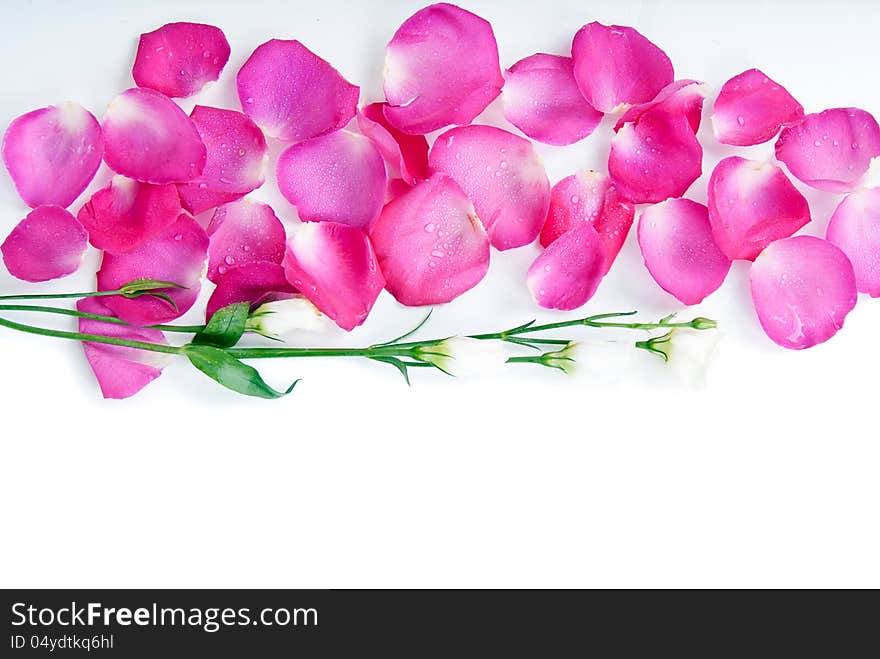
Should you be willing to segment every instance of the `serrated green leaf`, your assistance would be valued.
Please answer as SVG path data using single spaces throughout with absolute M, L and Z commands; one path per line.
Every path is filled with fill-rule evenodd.
M 227 305 L 214 313 L 203 331 L 195 336 L 193 343 L 203 345 L 211 345 L 223 348 L 227 348 L 236 345 L 244 333 L 249 314 L 250 305 L 245 302 Z
M 257 370 L 230 355 L 223 349 L 210 345 L 188 344 L 183 349 L 190 362 L 199 370 L 209 377 L 230 390 L 246 395 L 266 399 L 275 399 L 280 398 L 290 393 L 300 380 L 296 380 L 285 392 L 278 391 L 266 384 Z

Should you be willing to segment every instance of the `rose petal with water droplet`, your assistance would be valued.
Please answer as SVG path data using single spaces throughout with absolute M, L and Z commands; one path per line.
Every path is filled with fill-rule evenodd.
M 261 202 L 245 199 L 216 208 L 207 229 L 210 241 L 208 253 L 208 278 L 214 282 L 222 272 L 232 267 L 260 261 L 281 264 L 284 255 L 286 236 L 284 227 L 270 206 Z
M 844 253 L 830 242 L 811 236 L 796 236 L 774 242 L 759 255 L 750 269 L 750 281 L 752 297 L 760 323 L 767 335 L 777 344 L 790 349 L 804 349 L 825 342 L 842 328 L 847 315 L 855 306 L 857 299 L 856 281 L 852 265 Z
M 66 276 L 78 270 L 87 246 L 88 234 L 78 220 L 66 210 L 59 206 L 43 205 L 33 210 L 13 229 L 0 248 L 7 270 L 16 278 L 32 282 L 41 282 Z
M 527 272 L 527 285 L 535 301 L 542 307 L 550 309 L 571 310 L 581 307 L 594 295 L 603 277 L 605 257 L 601 238 L 592 224 L 581 223 L 554 241 L 534 262 Z
M 680 113 L 685 115 L 694 133 L 698 131 L 701 124 L 703 103 L 708 94 L 708 88 L 704 83 L 688 79 L 683 79 L 671 83 L 662 89 L 655 98 L 648 102 L 631 106 L 622 115 L 615 125 L 614 130 L 618 132 L 624 124 L 636 122 L 645 113 L 656 108 L 672 113 Z
M 853 265 L 858 290 L 873 297 L 880 297 L 880 188 L 871 188 L 856 191 L 844 198 L 833 214 L 829 223 L 826 236 L 827 240 L 841 249 L 847 256 Z
M 385 103 L 374 103 L 363 107 L 358 113 L 357 122 L 359 131 L 373 142 L 388 165 L 390 178 L 402 178 L 410 187 L 428 176 L 428 143 L 423 135 L 409 135 L 398 130 L 387 121 L 384 114 Z
M 255 307 L 265 302 L 291 297 L 297 290 L 287 281 L 284 268 L 278 263 L 263 261 L 254 261 L 240 265 L 231 266 L 218 273 L 214 280 L 217 285 L 208 301 L 205 315 L 209 320 L 215 312 L 231 304 L 246 302 Z
M 47 107 L 29 112 L 13 120 L 3 137 L 2 158 L 20 196 L 29 206 L 52 205 L 67 207 L 83 192 L 94 177 L 100 164 L 104 148 L 101 128 L 94 116 L 77 103 L 68 103 Z

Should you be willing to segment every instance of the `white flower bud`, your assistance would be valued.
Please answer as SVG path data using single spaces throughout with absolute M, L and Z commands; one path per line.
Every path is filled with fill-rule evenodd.
M 469 377 L 498 371 L 506 364 L 508 356 L 503 340 L 482 340 L 457 336 L 445 340 L 437 344 L 420 347 L 417 352 L 417 359 L 432 364 L 445 372 L 458 377 Z
M 318 331 L 327 328 L 327 318 L 321 314 L 313 304 L 304 297 L 297 296 L 291 298 L 278 300 L 264 303 L 251 313 L 246 326 L 247 330 L 260 334 L 269 338 L 280 339 L 298 330 L 307 331 Z

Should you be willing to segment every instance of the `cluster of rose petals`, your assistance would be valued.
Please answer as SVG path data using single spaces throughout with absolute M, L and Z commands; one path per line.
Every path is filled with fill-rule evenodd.
M 254 307 L 266 301 L 288 297 L 297 292 L 287 279 L 284 268 L 280 264 L 266 261 L 252 261 L 225 270 L 215 276 L 214 282 L 216 286 L 207 304 L 206 316 L 209 320 L 215 312 L 231 304 L 247 302 Z
M 428 177 L 428 143 L 424 135 L 410 135 L 399 130 L 390 124 L 385 116 L 386 103 L 373 103 L 363 107 L 357 114 L 357 123 L 359 131 L 371 140 L 383 157 L 388 168 L 388 176 L 397 179 L 402 179 L 409 187 Z

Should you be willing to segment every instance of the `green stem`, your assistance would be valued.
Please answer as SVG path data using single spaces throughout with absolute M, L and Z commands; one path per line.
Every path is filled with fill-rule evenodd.
M 90 297 L 105 297 L 123 294 L 121 290 L 118 289 L 113 291 L 78 293 L 54 294 L 39 294 L 17 295 L 10 295 L 0 296 L 0 300 L 40 300 L 63 299 L 78 299 Z
M 71 340 L 112 345 L 168 354 L 182 354 L 183 350 L 177 347 L 106 336 L 96 335 L 43 328 L 22 324 L 0 318 L 0 326 L 26 333 Z
M 0 304 L 0 311 L 17 311 L 46 313 L 87 319 L 119 325 L 138 327 L 115 317 L 88 313 L 75 310 L 61 308 L 31 305 L 12 305 Z M 146 326 L 146 329 L 152 329 L 169 332 L 188 333 L 200 333 L 204 328 L 204 326 L 191 326 L 161 325 Z
M 484 340 L 498 339 L 507 340 L 511 337 L 578 326 L 583 326 L 595 328 L 618 328 L 640 330 L 652 330 L 664 328 L 694 328 L 694 321 L 675 323 L 664 321 L 653 323 L 633 323 L 607 322 L 603 319 L 634 315 L 636 312 L 615 313 L 601 314 L 585 318 L 540 325 L 529 324 L 501 332 L 473 335 L 469 338 Z

